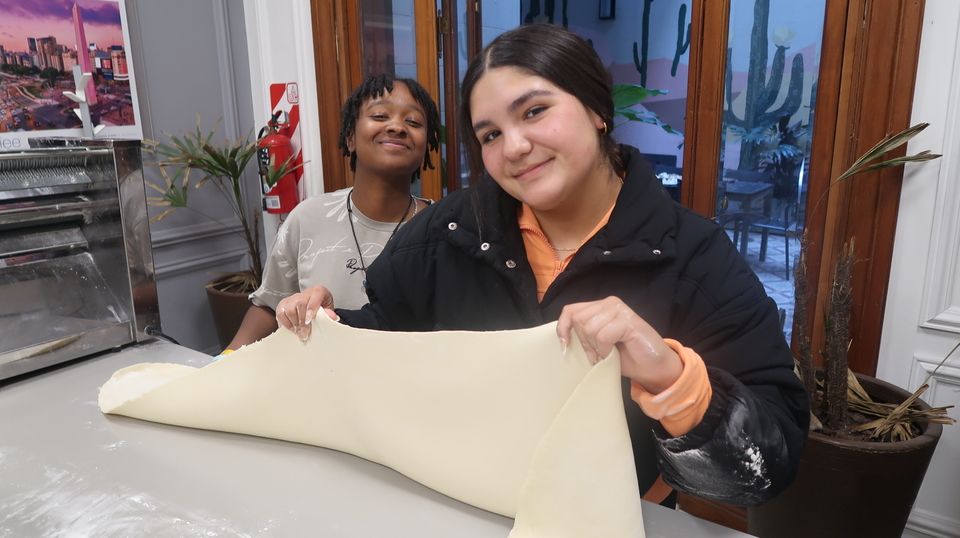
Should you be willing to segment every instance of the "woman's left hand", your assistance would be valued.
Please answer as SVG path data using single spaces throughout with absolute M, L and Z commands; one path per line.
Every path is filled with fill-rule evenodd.
M 641 385 L 646 391 L 655 394 L 671 386 L 679 377 L 683 370 L 683 365 L 678 355 L 668 346 L 654 329 L 619 298 L 611 296 L 601 300 L 565 305 L 558 320 L 557 333 L 564 347 L 569 343 L 571 332 L 576 333 L 591 363 L 595 363 L 609 354 L 615 345 L 620 353 L 622 374 Z

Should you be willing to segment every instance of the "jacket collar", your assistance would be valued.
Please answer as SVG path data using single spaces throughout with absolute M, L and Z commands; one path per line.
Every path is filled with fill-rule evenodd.
M 620 148 L 626 164 L 626 174 L 624 185 L 610 219 L 609 238 L 613 245 L 619 245 L 638 240 L 645 242 L 652 246 L 659 245 L 676 235 L 677 215 L 675 204 L 663 188 L 650 166 L 637 149 L 631 146 L 621 145 Z

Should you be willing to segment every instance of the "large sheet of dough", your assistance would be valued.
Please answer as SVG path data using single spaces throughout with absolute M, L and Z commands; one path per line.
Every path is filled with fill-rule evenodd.
M 200 369 L 176 364 L 140 364 L 121 369 L 100 389 L 99 404 L 102 412 L 183 426 L 247 434 L 328 447 L 386 465 L 431 488 L 475 506 L 516 519 L 510 538 L 600 536 L 643 538 L 643 526 L 631 445 L 622 407 L 619 360 L 615 353 L 592 368 L 576 340 L 564 354 L 556 337 L 555 323 L 519 331 L 404 333 L 354 329 L 319 316 L 309 342 L 301 343 L 293 333 L 283 330 Z

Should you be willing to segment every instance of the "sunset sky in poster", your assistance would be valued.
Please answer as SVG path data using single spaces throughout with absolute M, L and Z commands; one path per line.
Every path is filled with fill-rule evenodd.
M 27 38 L 54 36 L 58 43 L 72 49 L 76 47 L 72 19 L 72 9 L 75 0 L 0 0 L 0 43 L 7 52 L 23 52 L 28 49 Z M 123 45 L 119 6 L 116 2 L 93 0 L 78 0 L 83 17 L 87 41 L 97 44 L 102 50 L 112 45 Z

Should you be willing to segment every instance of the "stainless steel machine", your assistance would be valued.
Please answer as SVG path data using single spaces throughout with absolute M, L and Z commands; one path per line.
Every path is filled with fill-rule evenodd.
M 0 152 L 0 380 L 148 338 L 149 334 L 160 327 L 139 141 L 51 139 L 32 139 L 30 149 L 14 152 Z

